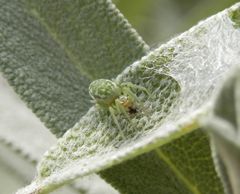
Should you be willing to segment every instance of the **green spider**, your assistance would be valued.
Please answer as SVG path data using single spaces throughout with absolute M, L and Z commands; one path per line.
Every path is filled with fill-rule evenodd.
M 121 130 L 120 124 L 119 123 L 115 115 L 118 114 L 124 114 L 126 118 L 130 121 L 130 117 L 129 114 L 133 114 L 137 113 L 136 102 L 139 102 L 139 100 L 132 90 L 132 89 L 136 89 L 144 91 L 148 95 L 150 94 L 149 93 L 146 88 L 133 84 L 129 82 L 121 83 L 119 84 L 113 81 L 105 79 L 99 79 L 92 82 L 89 87 L 89 93 L 93 100 L 100 109 L 107 110 L 109 111 L 112 118 L 118 129 Z

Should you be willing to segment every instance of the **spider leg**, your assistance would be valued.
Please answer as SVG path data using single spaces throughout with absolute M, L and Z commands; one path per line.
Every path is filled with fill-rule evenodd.
M 118 121 L 117 120 L 116 116 L 115 115 L 115 110 L 111 107 L 109 107 L 109 111 L 114 122 L 119 130 L 121 130 L 121 128 Z
M 115 110 L 111 107 L 109 107 L 109 111 L 111 115 L 111 116 L 113 119 L 113 120 L 117 127 L 119 131 L 121 136 L 124 138 L 125 137 L 120 126 L 118 121 L 117 120 L 116 116 L 115 115 Z
M 127 87 L 123 87 L 122 90 L 125 96 L 126 93 L 129 97 L 130 97 L 133 102 L 135 101 L 139 102 L 139 98 L 131 91 L 132 90 Z
M 122 87 L 124 88 L 128 88 L 128 90 L 132 90 L 129 88 L 135 89 L 133 88 L 138 89 L 143 91 L 148 95 L 148 99 L 152 99 L 152 95 L 145 87 L 133 84 L 130 82 L 124 82 L 126 83 L 122 83 Z M 138 102 L 138 97 L 137 99 L 132 96 L 130 96 L 134 99 L 132 100 L 137 100 Z M 129 91 L 132 93 L 134 92 Z
M 123 113 L 128 120 L 131 121 L 131 120 L 124 106 L 121 104 L 120 100 L 116 99 L 115 102 L 116 108 L 119 113 Z
M 134 90 L 134 88 L 144 91 L 146 94 L 150 96 L 150 93 L 149 92 L 145 87 L 134 84 L 130 82 L 125 82 L 127 83 L 122 83 L 123 88 L 124 87 L 133 88 Z
M 123 87 L 122 90 L 124 94 L 129 96 L 130 100 L 132 100 L 132 102 L 138 102 L 141 107 L 145 106 L 143 105 L 143 101 L 142 103 L 136 95 L 135 95 L 129 87 Z M 147 91 L 147 95 L 148 93 L 150 98 L 150 93 L 148 92 L 146 88 L 143 89 Z M 132 87 L 134 87 L 137 85 L 132 84 Z M 143 87 L 140 86 L 136 86 L 141 88 Z

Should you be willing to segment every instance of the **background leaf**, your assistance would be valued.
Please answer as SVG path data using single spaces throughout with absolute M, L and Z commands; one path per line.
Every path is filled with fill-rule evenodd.
M 15 192 L 18 188 L 22 187 L 28 183 L 34 178 L 35 174 L 36 163 L 41 159 L 43 153 L 52 145 L 57 142 L 53 134 L 51 134 L 18 97 L 2 77 L 0 77 L 0 110 L 1 114 L 0 119 L 0 167 L 0 193 L 11 194 Z M 77 194 L 75 193 L 83 194 L 112 193 L 118 193 L 96 175 L 92 175 L 80 180 L 76 180 L 73 185 L 69 185 L 57 190 L 55 193 L 62 194 L 68 193 L 69 194 Z
M 208 138 L 200 129 L 195 129 L 197 130 L 152 151 L 120 164 L 111 168 L 104 170 L 99 174 L 108 180 L 111 180 L 111 184 L 120 190 L 120 193 L 136 193 L 143 194 L 148 193 L 161 194 L 165 193 L 174 194 L 202 193 L 206 194 L 219 193 L 223 193 L 223 189 L 215 172 L 211 156 L 211 150 L 209 145 Z
M 59 137 L 80 118 L 85 112 L 89 105 L 88 88 L 89 80 L 104 76 L 109 78 L 144 54 L 148 48 L 114 6 L 110 1 L 84 1 L 58 2 L 46 1 L 42 2 L 26 1 L 9 1 L 1 0 L 0 2 L 1 6 L 0 11 L 1 16 L 0 29 L 0 39 L 1 43 L 0 56 L 0 69 L 9 82 L 28 105 L 45 124 Z M 42 145 L 43 140 L 46 147 L 52 142 L 53 137 L 45 136 L 44 129 L 34 128 L 37 127 L 33 125 L 27 130 L 12 128 L 8 130 L 2 125 L 1 137 L 15 145 L 18 149 L 22 150 L 20 154 L 26 154 L 31 158 L 35 160 L 40 157 L 42 152 L 37 144 Z M 78 187 L 80 187 L 89 181 L 82 180 Z M 90 182 L 95 181 L 95 186 L 97 183 L 97 178 L 92 178 Z M 65 21 L 71 19 L 71 24 Z M 1 124 L 4 124 L 6 120 L 2 120 Z M 9 108 L 2 107 L 10 112 Z M 95 190 L 101 191 L 96 186 Z M 94 188 L 92 186 L 90 193 Z M 81 17 L 78 13 L 82 13 Z M 104 71 L 107 69 L 112 71 Z
M 228 193 L 239 194 L 240 192 L 239 188 L 240 172 L 240 160 L 239 129 L 239 93 L 240 83 L 239 74 L 240 70 L 239 67 L 234 69 L 234 73 L 230 76 L 219 93 L 211 116 L 206 123 L 206 127 L 210 132 L 217 156 L 216 161 L 216 165 L 221 165 L 218 169 L 223 177 L 224 182 L 229 183 L 225 185 Z
M 0 54 L 0 69 L 16 91 L 40 119 L 59 137 L 68 129 L 74 125 L 90 106 L 88 91 L 88 87 L 90 80 L 102 77 L 111 77 L 144 54 L 148 48 L 138 36 L 122 16 L 108 0 L 100 1 L 88 0 L 82 1 L 72 0 L 71 2 L 47 1 L 9 1 L 1 0 L 0 15 L 1 15 L 0 28 L 0 39 L 1 43 Z M 113 71 L 105 71 L 110 69 Z

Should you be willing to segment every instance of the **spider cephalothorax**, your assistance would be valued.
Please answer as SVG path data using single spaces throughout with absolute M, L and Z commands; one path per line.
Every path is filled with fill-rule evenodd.
M 110 106 L 114 101 L 116 99 L 121 95 L 121 88 L 114 82 L 110 80 L 104 79 L 99 79 L 94 81 L 90 84 L 89 89 L 90 96 L 94 99 L 96 103 L 102 106 Z
M 132 89 L 138 89 L 143 91 L 149 94 L 146 88 L 133 84 L 129 82 L 126 82 L 119 84 L 113 81 L 105 79 L 99 79 L 92 82 L 89 87 L 89 92 L 94 101 L 98 106 L 100 108 L 107 109 L 110 113 L 118 129 L 122 129 L 121 128 L 117 119 L 115 115 L 118 114 L 124 114 L 127 119 L 130 120 L 129 114 L 133 114 L 137 113 L 137 109 L 136 105 L 139 100 L 137 96 L 134 93 Z

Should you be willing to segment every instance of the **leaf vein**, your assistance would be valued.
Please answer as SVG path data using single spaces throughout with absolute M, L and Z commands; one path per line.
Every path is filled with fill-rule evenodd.
M 194 194 L 201 194 L 201 193 L 198 189 L 196 185 L 195 185 L 184 175 L 179 170 L 169 158 L 164 154 L 160 148 L 157 148 L 155 151 L 159 158 L 165 162 L 169 167 L 176 175 L 178 179 L 184 183 L 189 190 Z
M 44 21 L 40 15 L 37 11 L 36 9 L 31 8 L 26 5 L 26 6 L 34 17 L 38 20 L 50 35 L 57 44 L 64 50 L 66 55 L 73 64 L 79 69 L 81 74 L 86 77 L 90 80 L 93 80 L 93 78 L 91 74 L 90 74 L 80 66 L 81 62 L 77 60 L 74 56 L 61 41 L 57 35 L 58 34 L 54 32 L 54 30 L 49 27 Z

